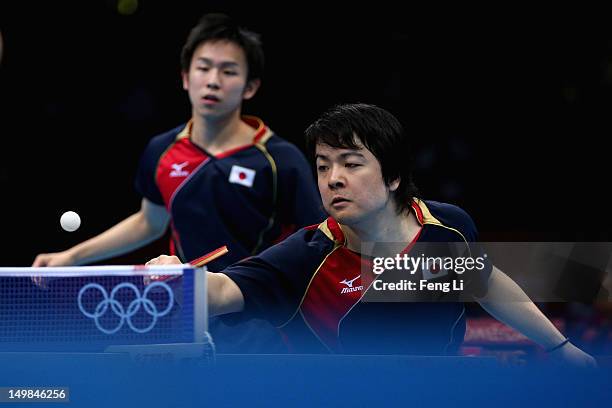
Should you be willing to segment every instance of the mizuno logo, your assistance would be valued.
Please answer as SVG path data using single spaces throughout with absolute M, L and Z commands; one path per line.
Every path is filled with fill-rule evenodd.
M 354 292 L 363 290 L 363 286 L 362 285 L 353 287 L 353 285 L 354 281 L 361 277 L 359 275 L 354 278 L 350 280 L 345 279 L 339 282 L 340 283 L 346 285 L 346 287 L 342 288 L 341 293 L 342 294 Z
M 173 170 L 171 170 L 169 176 L 172 177 L 185 177 L 189 175 L 189 171 L 185 171 L 182 169 L 190 163 L 187 161 L 179 164 L 177 163 L 172 164 L 171 166 Z
M 358 276 L 349 281 L 348 281 L 345 279 L 339 283 L 345 284 L 347 287 L 352 288 L 353 286 L 353 282 L 361 276 L 359 274 Z

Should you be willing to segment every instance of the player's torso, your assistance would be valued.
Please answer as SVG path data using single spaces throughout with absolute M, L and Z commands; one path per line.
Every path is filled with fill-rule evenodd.
M 416 298 L 397 299 L 392 296 L 368 296 L 373 290 L 371 264 L 342 246 L 330 254 L 313 277 L 307 289 L 300 307 L 299 315 L 312 334 L 330 351 L 355 354 L 368 353 L 418 353 L 441 354 L 453 351 L 454 346 L 463 339 L 465 327 L 463 303 L 454 302 L 438 302 L 430 296 L 426 301 Z M 445 275 L 439 278 L 429 277 L 428 282 L 444 281 Z M 423 279 L 422 271 L 417 271 L 417 279 Z
M 361 275 L 361 258 L 344 247 L 337 247 L 328 255 L 314 274 L 306 291 L 300 307 L 300 315 L 304 322 L 310 330 L 326 348 L 334 352 L 340 352 L 339 335 L 339 330 L 341 322 L 349 313 L 354 306 L 358 304 L 364 290 Z
M 272 156 L 265 153 L 265 145 L 249 145 L 215 156 L 209 154 L 194 144 L 186 137 L 174 142 L 161 156 L 156 169 L 155 180 L 166 206 L 172 217 L 173 238 L 179 255 L 186 260 L 193 259 L 218 246 L 227 245 L 230 251 L 223 261 L 238 260 L 251 254 L 261 244 L 262 234 L 274 234 L 267 228 L 274 211 L 275 170 L 271 162 Z
M 375 276 L 372 271 L 372 260 L 366 259 L 342 246 L 335 245 L 312 273 L 312 278 L 305 292 L 297 314 L 293 319 L 302 321 L 308 329 L 300 332 L 302 336 L 309 331 L 328 351 L 348 353 L 421 353 L 434 354 L 453 353 L 462 340 L 465 332 L 464 306 L 454 298 L 447 297 L 440 302 L 436 295 L 429 293 L 424 297 L 399 298 L 385 294 L 370 296 L 374 289 L 371 284 Z M 424 223 L 417 241 L 412 244 L 425 243 L 445 243 L 462 240 L 461 236 L 451 229 L 438 225 Z M 413 277 L 417 280 L 424 279 L 430 282 L 446 282 L 452 276 L 452 272 L 419 269 Z M 423 247 L 415 245 L 406 253 L 411 256 L 418 256 Z M 293 322 L 289 326 L 295 328 L 299 325 Z

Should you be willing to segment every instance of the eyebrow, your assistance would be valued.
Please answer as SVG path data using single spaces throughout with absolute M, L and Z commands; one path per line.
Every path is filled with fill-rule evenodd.
M 341 159 L 346 159 L 350 157 L 351 156 L 355 156 L 358 158 L 365 159 L 364 155 L 358 152 L 348 152 L 340 154 Z M 327 156 L 319 154 L 315 154 L 315 159 L 319 159 L 330 160 Z
M 239 66 L 240 65 L 236 62 L 232 61 L 221 61 L 218 65 L 225 67 L 229 66 L 233 67 L 235 66 Z M 211 65 L 215 65 L 214 61 L 208 58 L 200 57 L 199 57 L 195 60 L 198 62 L 202 62 Z

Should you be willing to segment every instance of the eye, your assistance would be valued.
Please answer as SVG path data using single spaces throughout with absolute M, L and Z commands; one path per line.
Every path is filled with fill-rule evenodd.
M 235 71 L 227 70 L 223 72 L 225 73 L 224 74 L 228 75 L 229 76 L 235 76 L 239 74 Z
M 353 163 L 346 163 L 345 166 L 347 168 L 355 168 L 361 166 L 361 164 Z
M 209 71 L 210 68 L 208 67 L 202 66 L 200 66 L 195 69 L 205 72 Z
M 323 172 L 327 170 L 328 168 L 328 166 L 324 165 L 320 165 L 316 167 L 318 172 Z

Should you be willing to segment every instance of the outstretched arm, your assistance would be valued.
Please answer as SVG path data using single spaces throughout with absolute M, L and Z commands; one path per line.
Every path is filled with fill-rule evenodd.
M 207 272 L 208 287 L 207 292 L 209 309 L 211 316 L 215 316 L 230 313 L 242 311 L 244 307 L 244 298 L 242 293 L 238 286 L 226 275 L 222 273 Z
M 550 350 L 558 346 L 563 345 L 553 350 L 551 355 L 571 364 L 579 366 L 596 366 L 595 359 L 569 342 L 563 344 L 566 339 L 559 331 L 537 307 L 517 284 L 499 269 L 494 266 L 488 282 L 488 291 L 484 297 L 475 299 L 485 310 L 497 319 L 514 328 L 544 348 Z
M 242 293 L 238 286 L 226 275 L 222 273 L 211 272 L 207 272 L 207 291 L 208 305 L 210 316 L 220 315 L 242 311 L 244 307 L 244 298 Z M 181 264 L 181 261 L 175 256 L 162 255 L 147 262 L 146 265 L 160 265 Z

